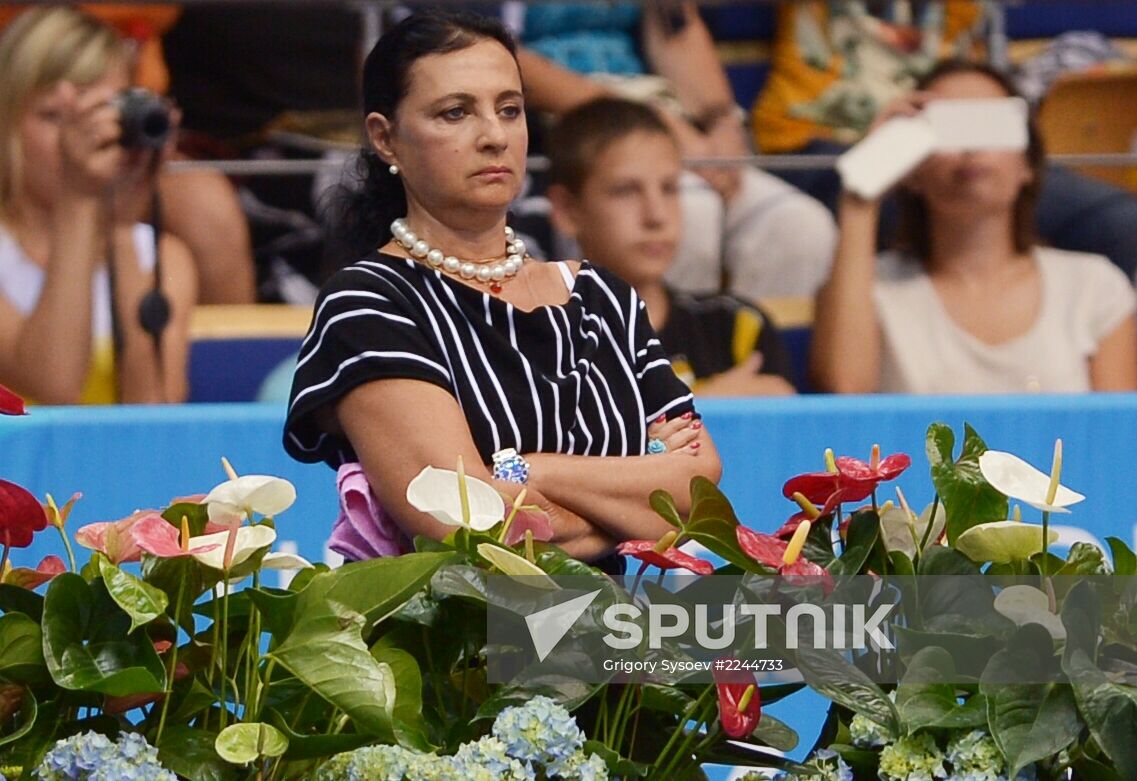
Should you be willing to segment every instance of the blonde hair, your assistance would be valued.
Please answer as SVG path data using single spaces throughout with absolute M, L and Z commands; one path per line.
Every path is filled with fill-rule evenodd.
M 41 93 L 62 81 L 68 81 L 80 87 L 95 83 L 117 64 L 127 62 L 126 50 L 118 34 L 102 22 L 69 6 L 35 8 L 23 13 L 6 28 L 0 39 L 0 217 L 8 217 L 11 204 L 21 188 L 23 152 L 18 126 L 31 101 Z

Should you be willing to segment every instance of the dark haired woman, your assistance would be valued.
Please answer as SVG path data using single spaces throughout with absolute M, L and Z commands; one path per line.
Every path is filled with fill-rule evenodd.
M 874 392 L 950 393 L 1119 391 L 1137 389 L 1137 303 L 1130 281 L 1104 257 L 1037 246 L 1031 231 L 1044 154 L 1032 127 L 1027 151 L 971 151 L 934 154 L 901 185 L 906 216 L 898 252 L 876 253 L 877 204 L 843 193 L 839 213 L 840 240 L 832 275 L 818 297 L 810 363 L 816 387 L 836 392 Z M 971 98 L 1006 98 L 1015 92 L 999 73 L 981 65 L 947 61 L 932 71 L 915 93 L 884 111 L 878 123 L 895 114 L 916 115 L 929 101 Z
M 691 393 L 674 375 L 649 325 L 643 305 L 626 284 L 585 262 L 535 263 L 506 226 L 506 211 L 522 182 L 527 149 L 523 91 L 511 37 L 496 22 L 463 13 L 415 13 L 385 34 L 365 62 L 363 88 L 367 135 L 365 187 L 343 208 L 352 240 L 364 255 L 325 284 L 299 358 L 285 432 L 285 448 L 296 458 L 349 469 L 358 460 L 383 511 L 368 529 L 343 516 L 333 532 L 333 545 L 354 558 L 402 548 L 413 535 L 443 536 L 448 529 L 407 504 L 408 482 L 427 464 L 450 469 L 462 455 L 470 473 L 514 495 L 523 487 L 492 467 L 495 454 L 514 448 L 528 464 L 527 492 L 551 513 L 559 545 L 582 559 L 607 558 L 621 539 L 661 537 L 670 527 L 647 506 L 651 490 L 664 487 L 682 501 L 695 474 L 718 480 L 720 464 L 712 443 L 694 411 Z

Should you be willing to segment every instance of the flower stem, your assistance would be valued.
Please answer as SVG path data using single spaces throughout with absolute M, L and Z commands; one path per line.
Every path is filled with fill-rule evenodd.
M 77 572 L 76 562 L 73 549 L 67 534 L 62 526 L 56 526 L 57 530 L 63 542 L 69 564 L 70 572 Z
M 226 697 L 227 663 L 228 629 L 229 597 L 229 586 L 228 569 L 224 569 L 223 574 L 222 585 L 223 589 L 222 600 L 222 620 L 220 644 L 215 650 L 220 652 L 221 668 L 220 695 L 220 726 L 223 731 L 227 724 L 227 713 L 228 709 Z
M 1049 511 L 1043 511 L 1042 516 L 1042 547 L 1041 574 L 1045 577 L 1048 573 L 1049 566 L 1048 559 L 1049 535 L 1049 519 L 1050 515 Z
M 0 575 L 2 575 L 5 570 L 8 563 L 10 551 L 10 546 L 6 540 L 3 549 L 2 554 L 0 554 Z M 5 538 L 7 541 L 7 536 Z
M 178 646 L 178 634 L 180 630 L 180 611 L 184 595 L 185 579 L 180 578 L 176 602 L 174 606 L 174 626 L 175 634 L 173 646 L 171 652 L 170 668 L 167 677 L 166 695 L 163 700 L 161 708 L 159 722 L 155 739 L 155 744 L 160 745 L 166 721 L 169 704 L 172 696 L 177 666 Z
M 704 699 L 715 692 L 715 684 L 712 683 L 685 709 L 677 724 L 676 729 L 671 735 L 656 759 L 653 768 L 669 771 L 678 759 L 679 753 L 669 758 L 669 752 L 678 740 L 682 746 L 686 743 L 686 723 L 702 712 Z M 657 777 L 667 777 L 667 772 L 661 772 Z M 668 760 L 665 765 L 660 765 L 664 760 Z M 698 723 L 695 728 L 697 731 Z

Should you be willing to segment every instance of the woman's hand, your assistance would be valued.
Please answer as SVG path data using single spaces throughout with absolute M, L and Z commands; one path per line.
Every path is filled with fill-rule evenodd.
M 700 448 L 700 444 L 697 440 L 703 425 L 701 420 L 694 418 L 693 414 L 689 412 L 670 420 L 658 420 L 649 425 L 648 432 L 649 439 L 658 439 L 666 445 L 668 454 L 680 454 L 690 456 L 698 456 Z
M 56 86 L 62 112 L 60 119 L 59 148 L 61 183 L 65 191 L 81 197 L 102 197 L 109 191 L 116 178 L 120 176 L 126 157 L 126 152 L 118 142 L 121 135 L 118 111 L 112 102 L 116 91 L 108 87 L 81 90 L 71 83 L 63 82 Z

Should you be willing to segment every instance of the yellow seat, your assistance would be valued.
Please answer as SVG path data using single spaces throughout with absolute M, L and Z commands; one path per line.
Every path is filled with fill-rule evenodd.
M 1099 69 L 1063 75 L 1054 82 L 1042 103 L 1038 118 L 1039 128 L 1048 152 L 1054 154 L 1133 153 L 1137 132 L 1137 67 Z M 1137 167 L 1087 166 L 1080 168 L 1084 173 L 1137 192 Z

